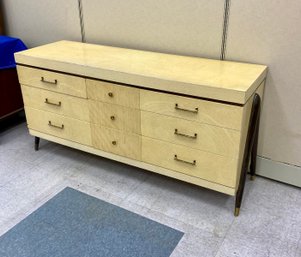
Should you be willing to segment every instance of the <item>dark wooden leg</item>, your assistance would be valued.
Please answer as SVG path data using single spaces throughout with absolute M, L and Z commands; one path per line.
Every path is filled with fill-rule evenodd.
M 246 143 L 244 151 L 243 160 L 240 179 L 238 189 L 236 194 L 234 215 L 237 216 L 239 215 L 242 200 L 244 189 L 247 174 L 249 161 L 252 154 L 252 159 L 256 158 L 257 147 L 257 143 L 256 141 L 258 136 L 259 120 L 260 110 L 260 106 L 261 100 L 259 95 L 255 93 L 253 100 L 251 113 L 249 122 L 249 126 L 247 136 Z M 255 171 L 256 160 L 255 162 L 252 161 L 251 165 L 253 170 L 251 171 Z M 256 147 L 256 150 L 253 149 Z
M 35 151 L 38 151 L 39 147 L 40 139 L 39 137 L 35 137 Z
M 256 165 L 257 153 L 258 143 L 259 125 L 259 117 L 258 118 L 256 125 L 255 136 L 253 144 L 251 151 L 251 155 L 250 172 L 251 176 L 250 179 L 253 180 L 255 179 Z M 260 117 L 260 108 L 258 112 L 258 117 L 259 115 Z

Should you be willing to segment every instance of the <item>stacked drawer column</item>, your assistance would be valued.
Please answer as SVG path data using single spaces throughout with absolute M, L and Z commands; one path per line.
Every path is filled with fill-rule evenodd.
M 90 117 L 91 123 L 92 143 L 95 148 L 137 160 L 141 160 L 141 131 L 140 112 L 139 108 L 140 100 L 139 89 L 123 86 L 116 85 L 116 84 L 93 80 L 87 80 L 87 89 L 89 100 Z
M 44 133 L 86 145 L 91 145 L 91 139 L 88 104 L 86 90 L 85 79 L 80 77 L 74 76 L 38 69 L 21 66 L 17 66 L 18 74 L 21 85 L 27 121 L 29 129 L 35 130 Z

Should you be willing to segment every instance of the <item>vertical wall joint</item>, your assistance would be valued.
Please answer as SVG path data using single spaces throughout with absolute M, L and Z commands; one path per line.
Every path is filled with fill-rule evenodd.
M 220 60 L 225 60 L 226 48 L 227 38 L 228 28 L 229 20 L 230 4 L 231 0 L 225 0 L 224 11 L 223 27 L 222 40 L 221 47 L 221 51 Z
M 83 16 L 83 11 L 82 0 L 78 0 L 78 6 L 79 16 L 80 24 L 81 34 L 81 38 L 82 42 L 86 42 L 85 37 L 84 21 Z

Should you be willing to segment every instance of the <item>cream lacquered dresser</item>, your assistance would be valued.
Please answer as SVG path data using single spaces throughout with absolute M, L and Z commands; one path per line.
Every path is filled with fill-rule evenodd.
M 267 70 L 267 66 L 181 56 L 65 41 L 61 41 L 15 54 L 19 79 L 22 89 L 28 127 L 31 135 L 35 136 L 35 146 L 37 151 L 41 138 L 171 177 L 228 194 L 236 196 L 235 215 L 239 213 L 247 171 L 250 163 L 251 176 L 255 174 L 260 107 Z

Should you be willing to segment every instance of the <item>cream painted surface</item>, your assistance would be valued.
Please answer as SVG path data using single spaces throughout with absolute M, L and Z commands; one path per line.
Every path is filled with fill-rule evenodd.
M 84 19 L 87 42 L 147 50 L 188 55 L 208 57 L 218 59 L 220 54 L 223 25 L 224 0 L 191 0 L 187 1 L 183 0 L 162 0 L 158 1 L 148 0 L 129 0 L 125 1 L 115 0 L 83 0 Z
M 81 120 L 90 122 L 89 113 L 88 100 L 80 98 L 41 89 L 29 86 L 21 85 L 24 104 L 25 106 L 34 108 L 49 112 L 52 112 L 57 114 L 62 115 Z
M 95 148 L 126 157 L 137 160 L 141 160 L 141 136 L 137 135 L 138 134 L 126 133 L 126 132 L 97 125 L 91 123 L 92 140 L 92 144 Z
M 236 187 L 239 156 L 238 147 L 244 148 L 239 140 L 242 128 L 244 128 L 242 121 L 246 119 L 246 110 L 245 106 L 230 104 L 167 93 L 160 93 L 142 87 L 149 87 L 143 83 L 140 89 L 127 87 L 97 81 L 87 80 L 83 77 L 19 66 L 20 81 L 27 85 L 39 87 L 44 84 L 46 78 L 52 91 L 46 90 L 49 92 L 73 99 L 68 93 L 74 94 L 79 90 L 86 95 L 86 81 L 89 85 L 88 96 L 95 99 L 80 99 L 89 104 L 89 115 L 91 123 L 25 106 L 29 129 L 61 138 L 57 141 L 65 139 L 83 144 L 90 145 L 97 149 L 132 159 L 145 161 L 145 167 L 157 166 L 160 173 L 183 179 L 192 183 L 203 184 L 213 189 L 217 188 L 231 194 Z M 102 69 L 96 65 L 98 61 L 86 59 L 97 49 L 106 49 L 110 52 L 111 48 L 74 43 L 65 41 L 59 43 L 37 48 L 16 55 L 18 60 L 26 60 L 28 65 L 37 65 L 42 59 L 44 63 L 67 69 L 62 72 L 69 72 L 68 67 L 81 67 L 81 72 L 86 75 L 90 73 L 99 76 Z M 165 132 L 160 133 L 160 122 L 164 123 L 163 130 L 169 130 L 170 126 L 178 128 L 173 128 L 173 137 L 176 129 L 177 137 L 185 135 L 184 129 L 196 129 L 198 134 L 206 138 L 198 147 L 210 148 L 214 151 L 223 151 L 224 155 L 213 153 L 209 150 L 203 151 L 190 145 L 175 144 L 161 137 Z M 245 86 L 244 97 L 248 91 L 253 93 L 254 86 L 265 74 L 265 67 L 258 66 L 262 71 L 253 74 L 254 80 L 250 82 L 249 87 Z M 77 47 L 82 46 L 87 56 L 79 56 L 67 54 L 70 58 L 62 59 L 61 53 L 71 52 L 73 46 Z M 133 50 L 117 49 L 118 55 L 117 60 L 126 59 Z M 156 121 L 148 116 L 143 124 L 141 132 L 141 110 L 155 117 L 163 116 Z M 100 60 L 108 65 L 112 65 L 112 69 L 107 69 L 108 74 L 114 69 L 114 60 L 110 55 Z M 222 97 L 231 97 L 233 88 L 226 83 L 223 88 L 225 93 Z M 140 51 L 138 55 L 143 58 L 139 62 L 143 65 L 144 55 L 156 57 L 161 54 Z M 219 63 L 227 66 L 226 62 L 214 61 L 217 66 L 213 66 L 209 69 L 217 68 L 216 75 L 223 79 L 223 73 L 218 70 Z M 49 54 L 45 49 L 49 50 L 49 46 L 52 50 L 50 59 L 34 55 L 38 53 Z M 159 77 L 154 73 L 150 81 L 156 79 L 164 82 L 158 66 Z M 133 74 L 123 72 L 122 78 L 126 80 Z M 143 136 L 140 132 L 157 137 L 161 140 Z M 170 55 L 171 61 L 176 59 L 189 58 Z M 193 91 L 195 89 L 182 87 L 180 93 L 184 93 L 189 89 Z M 205 64 L 213 60 L 197 59 Z M 245 65 L 237 63 L 233 65 L 239 67 Z M 152 134 L 154 130 L 158 130 L 159 134 Z M 39 88 L 32 88 L 36 90 L 47 91 Z M 233 154 L 225 156 L 226 151 Z M 55 52 L 55 46 L 61 49 Z M 115 97 L 116 101 L 108 102 Z M 66 45 L 70 45 L 71 49 L 67 49 Z M 169 91 L 163 86 L 163 91 Z M 166 169 L 171 169 L 167 173 Z M 63 47 L 66 51 L 62 51 Z
M 280 1 L 242 0 L 231 2 L 229 30 L 227 48 L 227 59 L 234 60 L 268 64 L 269 70 L 265 92 L 265 98 L 261 120 L 259 147 L 259 155 L 273 160 L 301 166 L 301 100 L 300 102 L 301 90 L 300 84 L 301 78 L 301 74 L 300 70 L 301 58 L 300 44 L 301 40 L 301 29 L 300 25 L 301 21 L 301 1 Z
M 141 110 L 143 110 L 171 116 L 193 121 L 197 121 L 205 124 L 209 124 L 221 127 L 234 129 L 236 130 L 240 130 L 243 111 L 243 108 L 239 106 L 224 104 L 215 102 L 180 96 L 155 92 L 147 90 L 140 90 L 140 100 Z M 191 111 L 187 111 L 176 109 L 176 103 L 179 109 L 180 108 Z
M 67 75 L 55 72 L 52 72 L 40 69 L 32 68 L 27 67 L 18 65 L 17 67 L 19 82 L 22 84 L 40 88 L 56 92 L 85 98 L 87 97 L 85 79 L 80 77 Z
M 27 122 L 29 128 L 35 130 L 48 134 L 80 143 L 86 145 L 91 145 L 91 134 L 90 123 L 71 118 L 53 113 L 40 110 L 29 107 L 25 107 L 25 110 Z
M 227 194 L 233 196 L 236 192 L 234 188 L 228 187 L 195 177 L 171 170 L 160 167 L 143 162 L 128 158 L 118 155 L 97 149 L 84 145 L 71 141 L 60 138 L 44 133 L 35 130 L 29 129 L 30 135 L 35 136 L 73 148 L 97 155 L 106 158 L 120 162 L 137 167 L 167 176 L 184 181 L 207 188 Z
M 18 64 L 29 64 L 33 66 L 66 72 L 73 74 L 82 75 L 94 78 L 113 81 L 155 89 L 201 97 L 237 103 L 244 104 L 266 76 L 266 66 L 243 63 L 221 61 L 209 59 L 163 54 L 151 52 L 89 44 L 66 41 L 62 41 L 14 54 Z
M 142 135 L 169 142 L 176 144 L 187 146 L 193 148 L 227 156 L 238 156 L 240 133 L 239 131 L 227 129 L 209 125 L 169 116 L 162 115 L 150 112 L 141 111 L 141 127 Z
M 101 102 L 89 99 L 90 119 L 92 123 L 100 125 L 107 127 L 138 134 L 142 133 L 141 132 L 140 115 L 140 111 L 137 109 L 129 108 L 122 106 L 106 103 Z
M 142 161 L 165 168 L 177 171 L 189 175 L 234 188 L 236 180 L 237 158 L 232 158 L 213 154 L 206 152 L 193 149 L 187 147 L 161 141 L 145 137 L 142 137 Z M 175 160 L 175 155 L 177 156 L 178 160 Z M 180 161 L 184 159 L 185 163 Z M 195 161 L 194 166 L 192 163 Z
M 2 0 L 7 35 L 20 38 L 25 42 L 28 47 L 32 47 L 60 40 L 65 39 L 79 41 L 81 40 L 79 16 L 78 13 L 78 2 L 75 0 L 28 0 Z
M 139 110 L 140 96 L 139 89 L 131 87 L 116 85 L 118 84 L 110 83 L 96 80 L 86 79 L 87 88 L 87 92 L 89 99 L 92 99 L 108 103 L 120 105 L 133 108 L 138 108 Z

